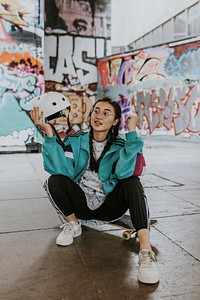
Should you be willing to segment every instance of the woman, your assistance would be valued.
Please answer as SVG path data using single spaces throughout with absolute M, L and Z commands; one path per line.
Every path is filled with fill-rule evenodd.
M 96 101 L 90 113 L 90 123 L 91 127 L 89 132 L 78 132 L 69 136 L 65 141 L 65 150 L 56 141 L 56 137 L 50 124 L 43 122 L 41 113 L 38 108 L 34 108 L 30 114 L 35 124 L 41 128 L 45 133 L 45 139 L 42 152 L 45 170 L 51 174 L 47 184 L 48 192 L 56 208 L 62 212 L 66 219 L 63 229 L 57 238 L 56 243 L 62 246 L 70 245 L 75 237 L 81 235 L 82 231 L 79 219 L 88 220 L 94 219 L 105 221 L 111 221 L 121 217 L 129 209 L 132 222 L 137 231 L 140 244 L 138 281 L 145 283 L 153 284 L 159 282 L 159 276 L 157 268 L 155 255 L 151 247 L 149 239 L 149 211 L 147 201 L 140 180 L 137 176 L 133 176 L 138 153 L 142 153 L 143 141 L 137 136 L 136 127 L 138 117 L 131 115 L 127 117 L 126 122 L 128 130 L 125 140 L 118 135 L 121 115 L 121 109 L 118 103 L 107 97 L 105 97 Z

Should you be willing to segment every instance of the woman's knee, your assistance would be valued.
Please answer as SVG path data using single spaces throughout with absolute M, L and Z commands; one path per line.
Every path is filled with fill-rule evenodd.
M 59 189 L 63 181 L 63 177 L 65 176 L 59 175 L 51 175 L 48 179 L 48 188 L 50 192 L 53 192 Z
M 61 175 L 51 175 L 48 179 L 48 186 L 51 186 L 60 182 L 60 179 Z
M 141 183 L 139 177 L 133 176 L 126 178 L 122 180 L 122 184 L 126 185 L 127 186 L 139 186 L 137 185 L 141 186 Z
M 73 180 L 66 176 L 62 175 L 51 175 L 48 180 L 48 187 L 50 192 L 53 192 L 67 190 L 72 190 L 70 189 L 75 188 L 76 183 Z
M 139 177 L 137 177 L 131 176 L 133 177 L 129 177 L 123 180 L 122 183 L 121 187 L 123 191 L 128 193 L 133 193 L 134 195 L 138 194 L 139 195 L 144 195 L 144 189 L 140 181 Z

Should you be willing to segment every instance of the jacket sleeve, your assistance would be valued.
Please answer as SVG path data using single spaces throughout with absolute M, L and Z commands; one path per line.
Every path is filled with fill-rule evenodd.
M 123 148 L 120 151 L 119 159 L 118 160 L 116 165 L 115 174 L 114 174 L 117 178 L 118 179 L 122 179 L 127 178 L 135 174 L 134 173 L 138 154 L 142 154 L 143 150 L 143 145 L 144 143 L 141 138 L 137 135 L 136 131 L 134 131 L 126 134 L 126 141 Z
M 45 140 L 42 149 L 42 153 L 44 164 L 44 170 L 53 175 L 64 175 L 70 177 L 68 178 L 73 178 L 74 174 L 74 164 L 73 153 L 71 153 L 71 157 L 66 157 L 65 153 L 63 149 L 56 141 L 56 136 L 52 136 L 54 137 L 45 137 Z

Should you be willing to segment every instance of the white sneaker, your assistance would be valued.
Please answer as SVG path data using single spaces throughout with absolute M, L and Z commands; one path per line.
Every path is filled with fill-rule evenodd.
M 66 222 L 66 223 L 61 225 L 60 228 L 63 228 L 63 230 L 59 235 L 56 240 L 56 244 L 58 245 L 65 246 L 69 245 L 73 243 L 73 238 L 81 235 L 82 231 L 81 225 L 79 222 L 78 224 L 74 222 Z
M 159 273 L 157 268 L 156 261 L 155 253 L 152 251 L 146 249 L 142 249 L 139 253 L 139 259 L 138 263 L 139 265 L 138 276 L 138 280 L 143 283 L 150 284 L 154 284 L 158 282 L 159 280 Z

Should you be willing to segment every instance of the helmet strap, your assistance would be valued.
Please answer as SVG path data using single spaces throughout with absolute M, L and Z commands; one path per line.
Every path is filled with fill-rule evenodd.
M 64 143 L 60 137 L 56 129 L 53 124 L 49 123 L 48 123 L 52 128 L 56 136 L 56 139 L 57 143 L 61 145 L 64 150 Z
M 56 136 L 56 140 L 58 144 L 60 144 L 63 149 L 65 150 L 65 145 L 64 143 L 66 139 L 62 140 L 59 134 L 53 124 L 49 123 L 48 123 L 52 128 Z M 66 137 L 67 137 L 68 134 L 71 130 L 71 126 L 69 120 L 69 115 L 67 118 L 68 130 L 66 132 Z

